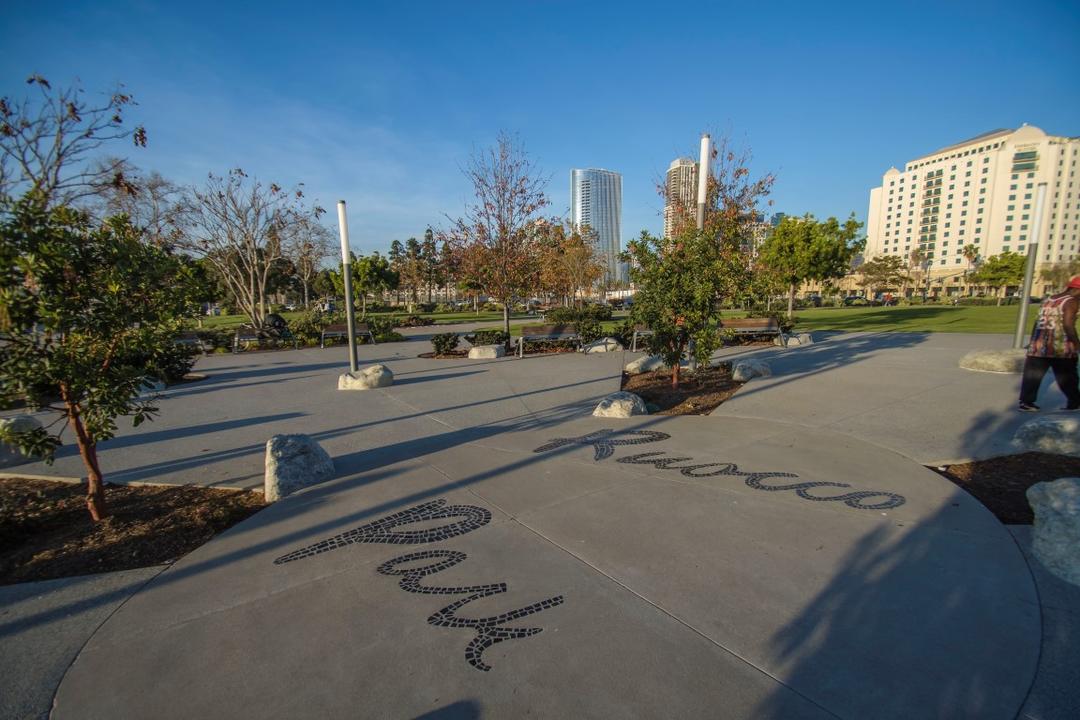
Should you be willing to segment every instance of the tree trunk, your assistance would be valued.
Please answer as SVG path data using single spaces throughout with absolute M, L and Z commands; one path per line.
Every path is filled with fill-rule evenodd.
M 478 294 L 474 294 L 473 296 L 474 304 L 474 310 L 476 315 L 479 316 Z
M 364 320 L 366 317 L 366 293 L 362 292 L 361 291 L 362 311 L 361 316 L 361 320 Z
M 92 442 L 87 434 L 77 407 L 72 400 L 67 398 L 66 402 L 69 418 L 75 431 L 77 443 L 82 458 L 88 474 L 88 484 L 86 502 L 88 511 L 95 522 L 99 521 L 108 516 L 105 500 L 103 480 L 96 454 L 96 443 Z
M 787 317 L 789 320 L 793 318 L 794 303 L 797 286 L 793 281 L 789 286 L 788 300 Z
M 303 283 L 303 303 L 306 310 L 309 306 L 309 286 L 306 280 Z
M 510 320 L 509 303 L 504 301 L 503 306 L 503 311 L 504 331 L 507 336 L 506 345 L 509 350 L 510 344 L 509 336 L 510 334 Z
M 681 361 L 683 349 L 680 346 L 679 360 L 674 365 L 672 369 L 672 389 L 678 389 L 680 381 Z

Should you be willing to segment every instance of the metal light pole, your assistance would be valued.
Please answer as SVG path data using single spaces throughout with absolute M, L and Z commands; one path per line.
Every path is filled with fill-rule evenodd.
M 1026 333 L 1027 318 L 1035 267 L 1037 261 L 1038 241 L 1043 215 L 1047 183 L 1043 182 L 1038 184 L 1036 193 L 1034 218 L 1033 222 L 1031 240 L 1028 245 L 1028 253 L 1023 284 L 1021 292 L 1019 315 L 1013 345 L 1014 349 L 1019 349 L 1023 347 L 1023 340 Z
M 348 232 L 346 213 L 346 204 L 344 200 L 340 200 L 337 205 L 342 258 L 342 269 L 343 273 L 349 350 L 350 372 L 356 373 L 358 369 L 357 349 L 355 331 L 355 320 L 353 304 Z
M 696 226 L 699 231 L 704 228 L 705 210 L 707 199 L 707 182 L 709 175 L 711 148 L 711 137 L 706 133 L 702 135 L 700 147 L 700 156 L 698 170 L 698 183 Z

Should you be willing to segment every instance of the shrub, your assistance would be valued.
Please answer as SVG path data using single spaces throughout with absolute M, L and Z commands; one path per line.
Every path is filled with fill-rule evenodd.
M 635 325 L 631 320 L 627 319 L 613 329 L 609 334 L 620 342 L 624 348 L 630 348 L 632 344 Z
M 449 313 L 454 312 L 454 308 L 448 304 L 444 303 L 439 303 L 434 307 L 434 312 L 439 313 Z
M 509 335 L 500 330 L 480 330 L 465 336 L 465 340 L 474 346 L 483 345 L 505 344 L 509 339 Z
M 437 355 L 445 355 L 449 354 L 456 349 L 460 341 L 460 337 L 458 333 L 442 333 L 432 336 L 431 341 Z
M 365 321 L 373 335 L 380 341 L 381 336 L 392 334 L 397 335 L 394 331 L 395 323 L 394 319 L 390 317 L 370 317 Z
M 435 311 L 436 307 L 436 303 L 428 303 L 417 303 L 416 308 L 419 312 L 426 313 L 430 313 Z
M 191 371 L 200 352 L 198 348 L 190 345 L 178 344 L 159 347 L 155 353 L 144 356 L 142 360 L 146 366 L 147 375 L 157 378 L 167 384 L 172 384 L 178 382 Z
M 382 333 L 375 333 L 376 342 L 380 343 L 395 342 L 402 342 L 407 340 L 406 337 L 392 330 Z
M 330 323 L 326 321 L 327 316 L 316 310 L 308 310 L 290 324 L 290 329 L 295 338 L 302 344 L 308 345 L 320 343 L 322 329 Z
M 421 317 L 415 314 L 406 316 L 403 318 L 397 318 L 393 319 L 394 327 L 416 327 L 429 326 L 435 323 L 434 319 Z
M 597 340 L 605 336 L 601 324 L 595 320 L 586 318 L 587 319 L 581 319 L 574 323 L 575 330 L 582 342 L 587 343 Z

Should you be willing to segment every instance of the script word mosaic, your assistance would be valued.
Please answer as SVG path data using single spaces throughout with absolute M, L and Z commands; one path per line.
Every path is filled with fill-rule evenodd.
M 464 562 L 468 558 L 464 552 L 449 550 L 423 550 L 394 557 L 378 566 L 377 573 L 400 578 L 398 585 L 403 591 L 425 595 L 465 595 L 426 618 L 429 625 L 440 627 L 472 629 L 476 634 L 465 648 L 465 659 L 472 667 L 485 672 L 492 669 L 482 658 L 484 651 L 496 643 L 529 637 L 541 633 L 542 627 L 508 627 L 507 624 L 565 603 L 562 595 L 551 597 L 530 605 L 488 617 L 474 618 L 461 616 L 457 613 L 473 601 L 507 592 L 506 582 L 450 587 L 423 584 L 422 580 Z M 469 533 L 490 523 L 492 515 L 487 509 L 470 505 L 447 505 L 447 500 L 440 499 L 415 506 L 291 552 L 276 559 L 273 563 L 279 565 L 309 558 L 353 544 L 364 543 L 380 543 L 402 545 L 415 545 L 439 542 Z M 402 526 L 434 520 L 455 520 L 436 527 L 417 530 L 401 530 Z
M 899 507 L 906 502 L 906 498 L 896 493 L 872 490 L 856 490 L 834 495 L 819 495 L 810 490 L 825 488 L 851 488 L 851 484 L 828 481 L 816 481 L 765 483 L 772 478 L 799 478 L 795 473 L 740 470 L 736 464 L 727 462 L 715 462 L 695 464 L 693 458 L 669 456 L 664 452 L 653 451 L 617 458 L 618 463 L 652 465 L 659 469 L 677 470 L 684 476 L 695 478 L 726 476 L 742 478 L 748 487 L 766 492 L 792 491 L 802 499 L 818 502 L 840 502 L 855 509 L 882 510 Z M 594 447 L 594 460 L 599 461 L 612 457 L 616 447 L 652 443 L 670 439 L 670 435 L 662 432 L 638 430 L 620 431 L 603 429 L 578 437 L 554 439 L 535 449 L 533 453 L 542 453 L 564 447 L 578 445 Z

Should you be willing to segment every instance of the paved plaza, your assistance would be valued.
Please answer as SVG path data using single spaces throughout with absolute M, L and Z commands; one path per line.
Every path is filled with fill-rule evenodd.
M 731 348 L 720 355 L 763 357 L 773 365 L 774 377 L 753 381 L 709 417 L 592 418 L 591 409 L 617 388 L 628 353 L 443 361 L 416 358 L 428 345 L 415 341 L 361 348 L 361 363 L 383 362 L 395 372 L 394 386 L 362 393 L 335 390 L 346 352 L 338 348 L 206 357 L 195 368 L 209 379 L 167 390 L 158 419 L 100 446 L 101 464 L 113 482 L 190 482 L 254 489 L 262 484 L 264 442 L 273 434 L 299 432 L 315 437 L 334 459 L 337 478 L 278 502 L 159 573 L 122 603 L 100 603 L 112 614 L 85 624 L 86 643 L 59 684 L 52 715 L 57 718 L 172 717 L 489 717 L 976 718 L 1053 717 L 1069 675 L 1042 673 L 1039 654 L 1067 664 L 1056 639 L 1047 638 L 1035 580 L 1016 539 L 983 506 L 922 464 L 1007 453 L 1018 377 L 964 372 L 955 363 L 968 349 L 1008 346 L 1007 337 L 853 334 L 832 336 L 806 348 Z M 64 613 L 63 600 L 0 625 L 0 640 L 42 630 Z M 67 452 L 52 466 L 23 466 L 28 473 L 81 476 L 78 456 Z M 1054 627 L 1076 633 L 1067 617 Z

